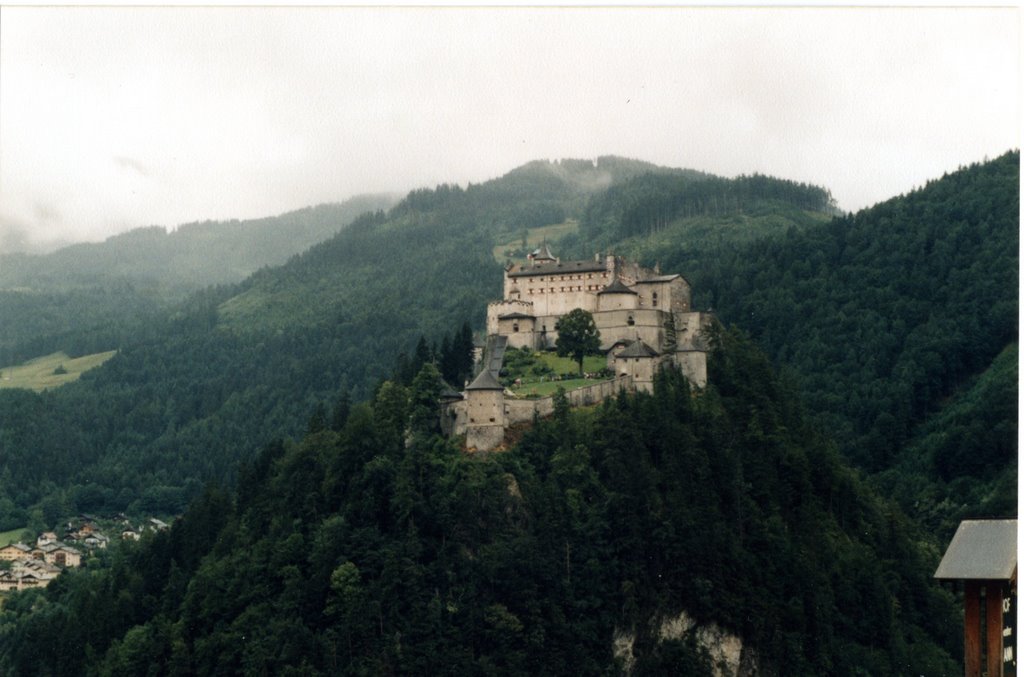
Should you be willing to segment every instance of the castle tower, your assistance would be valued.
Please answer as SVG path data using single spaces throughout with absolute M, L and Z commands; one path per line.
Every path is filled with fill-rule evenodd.
M 557 261 L 556 260 L 545 241 L 541 246 L 529 255 L 529 257 L 533 262 L 534 266 L 544 263 Z
M 638 293 L 627 287 L 620 279 L 616 278 L 612 283 L 597 293 L 598 297 L 598 311 L 627 310 L 635 310 L 638 306 Z
M 466 445 L 468 449 L 474 449 L 478 451 L 489 451 L 499 447 L 504 438 L 505 417 L 504 412 L 504 388 L 486 367 L 466 389 L 467 417 Z
M 632 378 L 633 383 L 637 390 L 651 392 L 653 388 L 654 375 L 661 362 L 661 357 L 660 353 L 641 340 L 636 340 L 622 351 L 615 355 L 615 372 L 619 375 L 625 374 Z

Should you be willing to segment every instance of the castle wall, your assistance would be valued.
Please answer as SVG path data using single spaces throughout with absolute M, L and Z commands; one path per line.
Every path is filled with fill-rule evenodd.
M 544 417 L 554 413 L 554 398 L 521 399 L 507 398 L 499 391 L 469 391 L 467 400 L 450 403 L 442 411 L 442 429 L 448 436 L 466 435 L 466 448 L 481 451 L 490 451 L 500 446 L 504 440 L 504 432 L 509 425 L 530 421 L 536 416 Z M 633 382 L 629 376 L 621 376 L 615 379 L 602 381 L 566 392 L 566 396 L 571 406 L 576 407 L 593 405 L 618 394 L 621 389 L 631 390 Z M 496 405 L 502 408 L 501 424 L 490 422 L 490 413 Z M 497 397 L 490 398 L 478 398 L 481 393 L 491 394 Z M 486 400 L 486 406 L 481 406 L 481 400 Z M 481 410 L 485 412 L 487 418 L 482 418 Z M 501 398 L 499 406 L 497 396 Z M 476 394 L 476 401 L 471 401 Z
M 495 449 L 503 443 L 505 428 L 501 425 L 492 425 L 488 426 L 470 426 L 467 431 L 466 436 L 466 448 L 470 450 L 483 451 L 490 451 Z
M 709 328 L 712 322 L 712 315 L 708 313 L 696 312 L 674 314 L 674 319 L 676 327 L 677 344 L 680 349 L 706 348 L 702 339 L 698 338 Z
M 603 311 L 594 315 L 595 324 L 600 332 L 602 346 L 608 346 L 621 339 L 630 342 L 640 339 L 649 345 L 660 350 L 664 343 L 664 323 L 667 315 L 660 310 L 647 309 Z
M 466 395 L 467 413 L 469 419 L 467 424 L 469 428 L 476 426 L 485 426 L 493 424 L 504 425 L 504 395 L 502 390 L 468 390 Z
M 507 347 L 512 348 L 521 348 L 526 347 L 532 350 L 537 350 L 537 336 L 535 332 L 535 320 L 531 318 L 498 319 L 498 334 L 507 337 Z
M 622 281 L 626 286 L 632 287 L 639 281 L 653 272 L 640 267 L 637 262 L 628 261 L 620 257 L 608 256 L 606 259 L 606 267 L 614 272 L 614 276 L 609 278 L 609 283 L 616 277 Z
M 702 388 L 706 386 L 708 381 L 707 374 L 707 353 L 703 351 L 682 351 L 674 354 L 674 361 L 681 371 L 691 382 L 694 386 Z
M 637 391 L 652 392 L 654 376 L 662 361 L 662 357 L 638 358 L 629 358 L 615 357 L 615 372 L 618 378 L 624 375 L 630 379 Z
M 599 294 L 598 299 L 597 310 L 601 312 L 636 309 L 638 307 L 639 299 L 638 295 L 634 294 L 618 293 Z
M 581 280 L 562 280 L 552 279 L 558 276 L 544 276 L 546 281 L 521 287 L 524 300 L 532 301 L 535 311 L 534 315 L 550 315 L 561 316 L 578 307 L 593 313 L 598 307 L 598 298 L 595 292 L 585 290 Z
M 630 389 L 632 385 L 632 379 L 619 377 L 615 379 L 603 381 L 592 385 L 570 391 L 566 393 L 567 398 L 572 406 L 576 407 L 596 404 L 607 398 L 617 395 L 620 389 Z
M 602 381 L 565 392 L 571 406 L 576 407 L 593 405 L 618 394 L 619 390 L 624 388 L 628 390 L 633 385 L 631 380 L 628 376 L 615 379 Z M 551 415 L 554 411 L 554 396 L 534 399 L 519 399 L 505 398 L 505 408 L 508 425 L 532 420 L 535 414 L 542 417 Z
M 506 299 L 502 301 L 492 302 L 488 304 L 487 313 L 487 334 L 492 335 L 499 334 L 498 327 L 498 316 L 514 313 L 520 313 L 530 315 L 535 315 L 534 308 L 530 302 L 511 300 Z
M 551 398 L 528 399 L 516 399 L 508 398 L 505 403 L 507 417 L 509 425 L 529 421 L 533 419 L 535 413 L 541 416 L 545 416 L 550 415 L 553 411 L 553 407 Z
M 690 308 L 690 286 L 682 277 L 678 276 L 668 281 L 650 282 L 642 282 L 635 285 L 634 290 L 639 294 L 639 307 L 668 311 L 673 313 L 688 312 Z

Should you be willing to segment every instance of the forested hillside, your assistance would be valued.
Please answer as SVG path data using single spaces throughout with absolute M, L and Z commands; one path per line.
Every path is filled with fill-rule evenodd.
M 189 223 L 168 232 L 162 227 L 139 228 L 96 243 L 71 245 L 47 255 L 7 254 L 0 258 L 0 367 L 59 350 L 75 355 L 108 350 L 132 341 L 132 333 L 193 293 L 208 286 L 240 282 L 258 269 L 282 264 L 290 257 L 335 234 L 362 213 L 391 207 L 395 200 L 385 196 L 360 196 L 338 204 L 325 204 L 267 218 L 244 221 Z
M 632 636 L 637 669 L 646 673 L 708 674 L 708 656 L 694 642 L 657 642 L 658 624 L 682 612 L 739 636 L 766 669 L 784 674 L 953 674 L 960 649 L 954 601 L 931 581 L 941 537 L 960 516 L 1014 513 L 1016 492 L 1017 252 L 1019 154 L 1011 153 L 856 214 L 838 217 L 826 190 L 760 176 L 725 179 L 622 159 L 530 163 L 486 184 L 413 191 L 390 210 L 367 212 L 326 242 L 237 284 L 209 288 L 129 329 L 116 356 L 76 382 L 48 392 L 0 391 L 0 530 L 27 524 L 37 531 L 76 511 L 175 513 L 203 493 L 172 531 L 113 558 L 111 565 L 64 575 L 46 591 L 13 596 L 0 618 L 0 669 L 16 674 L 308 674 L 424 672 L 598 673 L 612 669 L 615 631 Z M 581 227 L 553 248 L 564 257 L 613 251 L 687 275 L 696 305 L 740 329 L 719 334 L 707 391 L 696 396 L 676 374 L 660 378 L 655 392 L 537 422 L 510 453 L 474 459 L 434 435 L 435 357 L 450 382 L 463 373 L 470 327 L 482 328 L 486 303 L 500 292 L 501 270 L 492 248 L 517 239 L 525 229 L 573 220 Z M 71 329 L 67 342 L 103 336 Z M 878 498 L 877 488 L 899 495 L 899 505 Z
M 742 325 L 777 363 L 789 366 L 810 408 L 834 435 L 848 459 L 876 473 L 900 463 L 903 455 L 918 453 L 908 443 L 949 398 L 968 388 L 1018 336 L 1019 244 L 1019 153 L 1013 152 L 993 161 L 964 168 L 916 191 L 828 224 L 708 260 L 694 280 L 698 288 L 709 290 L 709 299 L 724 321 Z M 1015 515 L 1015 486 L 1017 429 L 1015 408 L 996 405 L 993 413 L 1002 423 L 993 427 L 981 470 L 962 458 L 940 457 L 926 469 L 929 480 L 969 476 L 992 486 L 991 480 L 1000 477 L 1001 496 L 986 498 L 989 506 L 969 505 L 958 516 Z M 980 489 L 961 487 L 965 500 Z
M 7 254 L 0 257 L 0 288 L 30 288 L 38 290 L 56 290 L 82 287 L 119 279 L 155 283 L 170 289 L 196 290 L 210 285 L 238 282 L 259 268 L 284 263 L 290 256 L 332 236 L 360 214 L 389 208 L 396 201 L 393 197 L 365 195 L 340 203 L 320 205 L 261 219 L 199 222 L 180 225 L 169 232 L 162 226 L 138 228 L 109 238 L 103 242 L 75 244 L 46 255 Z
M 963 453 L 925 453 L 934 462 L 917 459 L 923 448 L 913 440 L 926 433 L 933 415 L 941 426 L 941 409 L 966 390 L 1018 336 L 1019 152 L 1012 152 L 992 161 L 963 168 L 915 191 L 854 214 L 819 223 L 794 219 L 795 226 L 760 231 L 754 243 L 722 242 L 722 235 L 748 226 L 770 192 L 760 190 L 754 208 L 730 207 L 732 214 L 715 215 L 729 205 L 728 199 L 693 201 L 687 185 L 662 178 L 627 181 L 591 203 L 580 229 L 612 249 L 636 252 L 648 266 L 659 261 L 663 270 L 681 270 L 693 285 L 695 307 L 712 307 L 723 322 L 744 328 L 795 381 L 822 427 L 832 431 L 845 456 L 873 474 L 897 466 L 914 475 L 911 504 L 921 500 L 945 514 L 932 516 L 945 536 L 961 517 L 1015 514 L 1017 409 L 993 400 L 977 410 L 989 425 L 982 446 L 958 427 L 941 433 L 955 436 L 967 445 Z M 802 200 L 828 201 L 827 193 L 814 187 L 779 186 Z M 1016 350 L 996 369 L 1014 382 L 1002 393 L 1016 395 Z M 691 212 L 701 204 L 709 214 Z M 610 199 L 617 190 L 623 199 Z
M 437 346 L 466 322 L 481 327 L 486 303 L 499 292 L 501 269 L 490 255 L 496 233 L 518 232 L 523 227 L 578 214 L 590 194 L 653 168 L 650 164 L 604 157 L 598 162 L 536 162 L 482 185 L 415 191 L 388 212 L 368 212 L 333 237 L 277 268 L 263 269 L 238 286 L 209 287 L 170 311 L 145 315 L 145 321 L 118 325 L 114 299 L 104 325 L 31 342 L 42 352 L 120 349 L 117 356 L 76 383 L 43 393 L 0 391 L 0 456 L 5 464 L 0 480 L 0 526 L 47 525 L 67 514 L 129 510 L 171 513 L 182 510 L 204 480 L 233 478 L 237 462 L 274 437 L 297 435 L 313 411 L 345 397 L 362 398 L 392 370 L 397 354 L 410 353 L 421 335 Z
M 708 652 L 691 640 L 658 641 L 659 622 L 682 613 L 740 636 L 764 674 L 955 674 L 960 640 L 954 599 L 929 579 L 938 553 L 920 547 L 904 517 L 864 488 L 826 440 L 809 428 L 795 396 L 775 378 L 763 354 L 733 333 L 718 337 L 707 390 L 695 397 L 679 373 L 662 374 L 652 395 L 622 396 L 593 410 L 570 411 L 564 402 L 507 454 L 468 457 L 436 433 L 435 399 L 441 386 L 436 369 L 427 364 L 409 389 L 386 382 L 370 405 L 357 405 L 335 430 L 322 429 L 297 442 L 273 443 L 243 468 L 235 493 L 211 487 L 174 526 L 115 559 L 110 569 L 71 571 L 46 588 L 13 596 L 0 614 L 0 668 L 17 675 L 360 674 L 602 674 L 624 665 L 612 652 L 616 631 L 634 634 L 633 659 L 640 674 L 711 675 Z

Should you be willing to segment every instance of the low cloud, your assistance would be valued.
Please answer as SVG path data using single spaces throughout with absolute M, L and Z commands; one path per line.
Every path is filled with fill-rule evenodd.
M 4 216 L 0 216 L 0 254 L 5 254 L 28 251 L 29 246 L 28 231 L 23 226 L 5 221 Z
M 112 159 L 115 164 L 121 169 L 132 172 L 147 178 L 150 176 L 150 172 L 144 164 L 133 158 L 122 156 L 114 156 Z

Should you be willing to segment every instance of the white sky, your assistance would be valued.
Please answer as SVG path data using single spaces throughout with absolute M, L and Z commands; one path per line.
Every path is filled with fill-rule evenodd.
M 399 191 L 446 182 L 483 182 L 532 159 L 621 155 L 724 175 L 758 172 L 827 186 L 844 209 L 858 209 L 909 190 L 958 167 L 1020 146 L 1020 14 L 1018 9 L 506 8 L 58 8 L 0 7 L 0 251 L 23 241 L 96 239 L 143 224 L 171 226 L 195 220 L 264 216 L 366 192 Z

